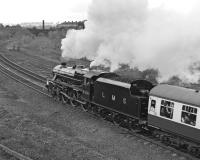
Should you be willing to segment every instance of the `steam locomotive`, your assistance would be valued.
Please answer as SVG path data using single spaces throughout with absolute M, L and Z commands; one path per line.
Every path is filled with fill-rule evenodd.
M 200 158 L 200 92 L 194 90 L 181 87 L 164 84 L 154 85 L 150 82 L 145 80 L 136 80 L 130 83 L 126 83 L 116 80 L 118 75 L 108 72 L 97 70 L 90 70 L 81 66 L 67 67 L 65 62 L 57 66 L 53 69 L 53 78 L 48 80 L 46 86 L 48 90 L 56 100 L 71 104 L 71 106 L 80 106 L 85 111 L 100 115 L 101 117 L 114 123 L 134 130 L 144 131 L 160 140 L 164 143 L 188 152 Z

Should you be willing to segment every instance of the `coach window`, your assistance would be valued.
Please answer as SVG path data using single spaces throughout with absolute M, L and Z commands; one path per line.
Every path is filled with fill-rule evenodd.
M 173 118 L 174 104 L 174 103 L 169 101 L 163 100 L 161 101 L 160 116 L 165 117 L 171 119 Z
M 187 124 L 194 126 L 196 125 L 197 110 L 198 109 L 190 106 L 183 105 L 182 108 L 181 118 L 181 122 Z

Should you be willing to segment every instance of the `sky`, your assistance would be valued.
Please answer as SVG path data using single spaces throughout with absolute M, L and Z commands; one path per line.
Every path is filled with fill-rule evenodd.
M 43 19 L 48 22 L 52 22 L 56 23 L 70 20 L 76 21 L 83 20 L 87 18 L 87 10 L 91 0 L 0 0 L 0 23 L 9 24 L 13 24 L 25 22 L 39 22 L 43 20 Z
M 0 0 L 0 23 L 9 24 L 15 24 L 25 22 L 39 22 L 43 20 L 43 19 L 48 22 L 52 22 L 56 23 L 71 20 L 77 21 L 87 19 L 87 12 L 88 8 L 91 3 L 92 0 Z M 149 6 L 152 7 L 163 6 L 163 8 L 168 9 L 176 10 L 178 12 L 187 13 L 190 9 L 194 0 L 147 0 L 149 1 Z M 181 1 L 181 5 L 180 6 L 180 1 Z

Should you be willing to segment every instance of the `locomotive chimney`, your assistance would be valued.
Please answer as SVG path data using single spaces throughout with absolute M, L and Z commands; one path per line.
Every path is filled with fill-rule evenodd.
M 43 19 L 42 24 L 42 28 L 44 31 L 45 27 L 45 21 Z

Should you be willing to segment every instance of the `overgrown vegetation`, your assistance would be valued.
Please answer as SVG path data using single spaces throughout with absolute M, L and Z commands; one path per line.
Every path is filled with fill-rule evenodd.
M 61 39 L 65 37 L 66 35 L 66 31 L 62 30 L 57 30 L 46 32 L 49 34 L 45 34 L 41 31 L 38 35 L 36 35 L 32 33 L 26 28 L 24 28 L 18 25 L 14 26 L 5 26 L 1 25 L 0 28 L 0 38 L 1 48 L 3 47 L 10 50 L 20 50 L 28 50 L 34 52 L 35 54 L 42 55 L 47 55 L 54 54 L 58 57 L 60 57 L 60 55 Z
M 158 83 L 157 80 L 159 73 L 158 75 L 158 70 L 153 69 L 149 69 L 142 71 L 141 71 L 137 68 L 133 68 L 133 69 L 126 65 L 122 65 L 119 69 L 114 72 L 118 74 L 119 76 L 120 74 L 120 78 L 118 78 L 123 80 L 121 81 L 130 82 L 134 80 L 140 79 L 144 79 L 149 81 L 153 83 L 153 84 L 157 84 Z

